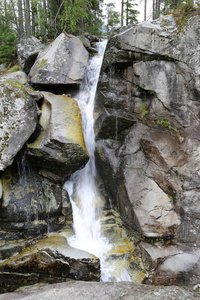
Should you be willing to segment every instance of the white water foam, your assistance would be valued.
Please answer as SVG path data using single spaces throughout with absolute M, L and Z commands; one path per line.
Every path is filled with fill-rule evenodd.
M 81 170 L 73 174 L 70 179 L 65 183 L 64 187 L 68 192 L 72 204 L 73 212 L 73 224 L 75 235 L 68 239 L 70 246 L 86 251 L 98 257 L 101 262 L 101 267 L 102 281 L 121 281 L 120 278 L 114 279 L 109 273 L 110 263 L 108 267 L 105 259 L 104 254 L 109 251 L 112 247 L 107 238 L 102 235 L 100 221 L 96 214 L 99 197 L 95 183 L 95 177 L 96 173 L 94 153 L 95 149 L 94 122 L 93 114 L 95 97 L 98 80 L 107 41 L 106 40 L 97 44 L 97 49 L 99 54 L 94 56 L 90 61 L 87 68 L 84 82 L 79 93 L 75 98 L 77 100 L 82 116 L 82 125 L 85 142 L 87 148 L 90 156 L 90 159 L 86 166 Z M 126 270 L 122 275 L 122 280 L 131 281 L 127 271 Z

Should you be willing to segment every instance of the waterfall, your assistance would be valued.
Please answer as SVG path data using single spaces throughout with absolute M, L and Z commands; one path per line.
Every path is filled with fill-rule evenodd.
M 98 211 L 100 196 L 98 193 L 95 183 L 95 177 L 96 173 L 94 152 L 95 150 L 94 122 L 93 114 L 95 97 L 98 80 L 104 53 L 107 41 L 105 40 L 97 44 L 98 55 L 96 55 L 89 61 L 86 72 L 86 75 L 80 91 L 75 98 L 77 101 L 81 112 L 83 133 L 85 141 L 90 157 L 90 159 L 86 166 L 81 170 L 73 174 L 70 179 L 65 183 L 64 187 L 68 192 L 72 204 L 73 212 L 73 224 L 75 235 L 68 239 L 70 246 L 81 249 L 93 254 L 99 258 L 101 262 L 101 272 L 103 281 L 113 281 L 111 276 L 109 276 L 109 268 L 106 264 L 104 257 L 104 253 L 108 252 L 112 247 L 106 237 L 103 236 L 101 232 L 101 225 L 98 216 Z M 120 279 L 116 279 L 115 281 L 120 281 Z

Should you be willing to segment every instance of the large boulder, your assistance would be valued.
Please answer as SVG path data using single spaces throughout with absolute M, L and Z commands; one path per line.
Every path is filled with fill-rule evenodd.
M 145 283 L 149 283 L 157 285 L 167 285 L 178 284 L 186 282 L 189 284 L 198 284 L 199 280 L 199 272 L 200 266 L 199 259 L 199 255 L 198 251 L 194 248 L 189 250 L 189 248 L 181 245 L 162 245 L 158 242 L 154 244 L 150 244 L 143 242 L 140 245 L 142 252 L 143 261 L 146 269 L 152 271 L 147 279 L 146 277 Z
M 85 71 L 86 66 L 88 61 L 88 53 L 81 42 L 78 38 L 68 34 L 62 33 L 57 37 L 55 41 L 48 46 L 38 55 L 37 59 L 30 72 L 28 77 L 31 84 L 39 87 L 43 86 L 60 85 L 80 85 L 82 81 Z
M 120 149 L 120 153 L 117 158 L 115 156 L 116 150 L 112 151 L 113 145 L 100 141 L 97 142 L 97 150 L 98 156 L 97 165 L 99 170 L 103 177 L 109 177 L 106 181 L 106 186 L 114 198 L 118 208 L 125 223 L 129 226 L 135 227 L 142 232 L 143 235 L 149 237 L 162 237 L 174 235 L 180 222 L 174 207 L 173 202 L 180 191 L 180 184 L 176 177 L 172 173 L 170 178 L 166 175 L 174 165 L 181 165 L 187 158 L 183 151 L 176 145 L 176 141 L 171 135 L 166 132 L 156 128 L 149 128 L 141 124 L 136 124 L 130 131 L 125 140 L 124 146 Z
M 0 109 L 0 118 L 1 122 L 0 135 L 0 151 L 1 155 L 0 162 L 0 171 L 4 170 L 7 166 L 11 165 L 16 155 L 26 142 L 35 130 L 37 123 L 37 117 L 36 104 L 32 96 L 28 92 L 21 84 L 13 82 L 6 82 L 0 85 L 0 96 L 1 100 Z
M 17 49 L 18 61 L 19 64 L 26 73 L 28 74 L 35 61 L 37 57 L 39 52 L 45 48 L 45 47 L 36 37 L 32 36 L 31 36 L 27 38 L 22 38 L 17 45 Z
M 132 51 L 135 59 L 139 58 L 152 56 L 152 58 L 156 59 L 160 58 L 164 60 L 177 60 L 185 63 L 194 70 L 195 74 L 199 77 L 200 73 L 199 60 L 198 55 L 196 55 L 196 50 L 198 49 L 200 40 L 199 33 L 199 16 L 191 17 L 180 32 L 174 17 L 171 15 L 162 17 L 152 22 L 142 22 L 111 38 L 108 45 L 110 49 L 106 55 L 104 64 L 113 64 L 115 59 L 117 59 L 115 50 L 120 49 L 119 56 L 122 51 Z M 115 49 L 114 54 L 111 48 L 112 46 Z
M 62 282 L 68 279 L 90 281 L 100 281 L 100 266 L 99 259 L 92 255 L 84 251 L 73 248 L 69 246 L 65 237 L 57 235 L 59 236 L 52 236 L 37 242 L 16 256 L 4 262 L 0 265 L 1 288 L 1 292 L 10 292 L 22 285 L 32 284 L 41 282 L 50 283 Z
M 42 128 L 41 134 L 39 136 L 32 144 L 28 144 L 28 156 L 32 163 L 39 168 L 41 174 L 54 180 L 63 182 L 66 177 L 85 166 L 89 158 L 85 145 L 82 131 L 81 120 L 81 115 L 76 101 L 75 100 L 64 95 L 57 95 L 47 92 L 43 92 L 44 99 L 42 106 L 42 113 L 40 119 L 40 124 Z
M 189 253 L 186 252 L 178 254 L 166 258 L 158 267 L 156 272 L 149 278 L 149 282 L 150 282 L 157 285 L 167 285 L 178 284 L 187 282 L 189 284 L 198 284 L 199 280 L 199 272 L 200 268 L 199 263 L 199 256 L 193 253 Z

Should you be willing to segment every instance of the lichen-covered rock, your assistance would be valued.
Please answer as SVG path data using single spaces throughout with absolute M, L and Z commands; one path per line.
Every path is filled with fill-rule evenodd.
M 18 61 L 19 64 L 26 73 L 28 74 L 35 61 L 37 57 L 39 52 L 45 48 L 45 47 L 36 37 L 32 36 L 30 37 L 21 39 L 17 45 L 17 49 Z
M 1 124 L 0 133 L 0 170 L 4 170 L 7 166 L 11 165 L 16 155 L 35 130 L 37 123 L 37 115 L 35 102 L 24 87 L 19 84 L 15 83 L 2 83 L 0 86 L 0 96 L 1 100 L 0 105 L 0 120 Z
M 77 37 L 63 33 L 57 37 L 55 41 L 44 49 L 39 55 L 29 74 L 29 80 L 32 85 L 40 86 L 51 85 L 80 85 L 82 81 L 85 71 L 86 66 L 88 61 L 88 53 L 85 48 L 81 42 Z
M 6 81 L 10 81 L 20 83 L 24 85 L 25 84 L 29 81 L 27 81 L 27 76 L 24 72 L 20 71 L 15 71 L 17 72 L 8 73 L 0 77 L 0 81 L 1 83 Z
M 29 84 L 28 83 L 27 76 L 25 72 L 21 71 L 15 71 L 17 72 L 7 73 L 5 74 L 0 77 L 0 83 L 6 84 L 10 84 L 9 83 L 13 86 L 19 87 L 29 94 L 28 95 L 33 99 L 33 100 L 38 101 L 43 99 L 43 95 L 37 91 L 33 90 Z
M 64 95 L 56 95 L 47 92 L 43 92 L 45 99 L 42 106 L 42 114 L 40 120 L 40 124 L 43 129 L 40 135 L 32 144 L 28 144 L 28 156 L 34 165 L 38 166 L 39 169 L 47 170 L 46 176 L 50 178 L 52 177 L 50 173 L 56 174 L 58 181 L 64 181 L 65 178 L 74 172 L 84 167 L 89 158 L 85 145 L 82 130 L 81 121 L 81 117 L 77 102 L 75 100 Z M 54 179 L 56 182 L 56 178 L 54 175 Z
M 72 217 L 72 211 L 67 192 L 63 190 L 61 185 L 54 183 L 43 177 L 39 176 L 33 167 L 26 162 L 22 162 L 18 161 L 18 168 L 9 168 L 2 174 L 2 191 L 3 195 L 0 208 L 0 226 L 6 230 L 17 231 L 24 235 L 36 235 L 49 230 L 55 230 L 59 228 L 59 217 L 62 216 L 70 221 Z

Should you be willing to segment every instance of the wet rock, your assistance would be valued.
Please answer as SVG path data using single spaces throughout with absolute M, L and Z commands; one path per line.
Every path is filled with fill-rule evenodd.
M 21 39 L 17 45 L 17 49 L 18 61 L 19 64 L 26 73 L 28 74 L 36 59 L 40 51 L 44 49 L 45 47 L 38 39 L 32 36 L 30 37 Z
M 87 63 L 88 59 L 88 53 L 83 45 L 80 40 L 72 35 L 70 35 L 63 33 L 57 37 L 55 41 L 44 49 L 38 56 L 36 61 L 30 71 L 29 76 L 29 81 L 33 85 L 39 86 L 54 85 L 80 85 L 82 81 Z
M 0 278 L 1 282 L 0 287 L 0 293 L 12 292 L 14 291 L 22 285 L 22 286 L 27 285 L 32 285 L 38 283 L 39 279 L 39 275 L 38 274 L 34 274 L 26 273 L 27 274 L 19 273 L 15 273 L 3 272 L 1 273 L 0 274 Z
M 102 276 L 103 281 L 115 281 L 115 278 L 117 278 L 117 281 L 131 281 L 140 283 L 144 281 L 148 275 L 144 267 L 143 262 L 139 254 L 138 250 L 128 237 L 122 242 L 119 237 L 118 242 L 114 243 L 112 248 L 109 251 L 105 257 L 105 263 L 109 266 L 110 272 L 109 270 L 109 274 L 103 274 L 105 278 Z
M 100 281 L 100 267 L 99 260 L 95 257 L 84 251 L 78 250 L 69 246 L 65 237 L 59 236 L 53 236 L 48 238 L 41 240 L 23 251 L 22 253 L 0 265 L 1 274 L 4 276 L 1 282 L 1 292 L 9 291 L 13 291 L 13 289 L 16 285 L 12 286 L 12 279 L 11 274 L 15 275 L 17 272 L 18 287 L 24 285 L 35 283 L 34 280 L 38 280 L 38 282 L 48 282 L 50 283 L 66 281 L 67 277 L 69 279 L 89 281 Z M 30 282 L 31 275 L 33 278 L 33 282 Z M 29 275 L 28 279 L 26 282 L 26 275 Z M 22 273 L 21 279 L 20 281 L 20 276 Z
M 67 176 L 84 167 L 89 158 L 84 142 L 81 124 L 81 117 L 77 102 L 75 100 L 64 95 L 60 96 L 51 93 L 43 92 L 45 99 L 42 105 L 42 114 L 40 118 L 40 124 L 43 129 L 40 135 L 32 144 L 28 144 L 28 156 L 32 163 L 39 168 L 46 171 L 45 176 L 46 176 L 55 181 L 63 182 Z M 51 174 L 55 174 L 54 178 Z
M 87 48 L 87 51 L 91 54 L 98 54 L 98 50 L 92 47 L 88 47 L 90 48 Z
M 106 112 L 104 117 L 102 119 L 102 115 L 100 119 L 96 121 L 96 130 L 98 126 L 100 128 L 98 133 L 97 134 L 97 139 L 112 139 L 117 141 L 118 139 L 121 140 L 126 133 L 126 130 L 130 128 L 135 122 L 133 119 L 126 116 L 122 114 L 115 114 L 107 112 Z
M 3 195 L 2 184 L 2 180 L 0 180 L 0 200 L 1 200 Z
M 5 171 L 2 176 L 2 188 L 3 194 L 0 211 L 0 226 L 5 230 L 11 230 L 18 233 L 22 236 L 33 235 L 38 235 L 49 230 L 55 230 L 60 228 L 58 220 L 60 216 L 64 216 L 70 221 L 72 217 L 72 211 L 67 192 L 63 190 L 61 185 L 52 182 L 38 175 L 34 168 L 33 168 L 25 162 L 25 165 L 19 164 L 19 169 L 10 168 Z
M 0 166 L 0 170 L 4 170 L 7 166 L 11 165 L 16 155 L 26 142 L 35 130 L 37 123 L 37 115 L 35 102 L 24 87 L 19 84 L 15 83 L 6 83 L 0 85 L 0 96 L 2 100 L 0 110 L 1 125 L 0 132 L 1 141 L 0 146 L 1 159 Z

